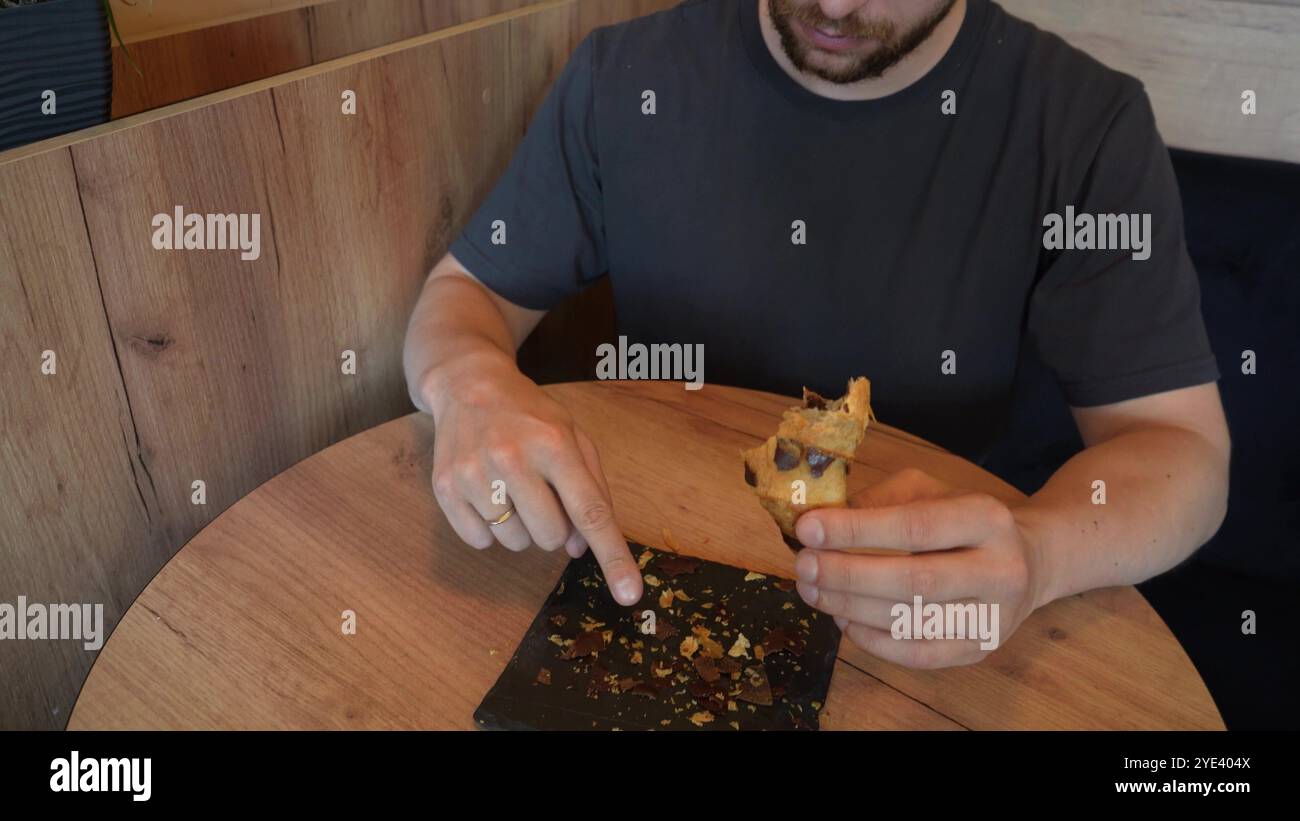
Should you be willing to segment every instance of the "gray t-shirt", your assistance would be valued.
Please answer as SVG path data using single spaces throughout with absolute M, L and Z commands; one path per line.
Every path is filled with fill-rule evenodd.
M 756 0 L 689 0 L 670 10 L 595 31 L 581 43 L 536 115 L 505 175 L 450 249 L 473 274 L 501 296 L 524 307 L 549 309 L 604 276 L 611 277 L 619 332 L 632 342 L 704 344 L 704 380 L 796 394 L 803 385 L 837 396 L 850 376 L 869 376 L 877 417 L 978 460 L 1003 426 L 1022 342 L 1031 343 L 1075 407 L 1104 404 L 1216 380 L 1219 376 L 1201 318 L 1197 278 L 1185 248 L 1180 194 L 1142 85 L 984 0 L 971 0 L 955 43 L 935 68 L 907 89 L 874 102 L 836 102 L 804 90 L 779 67 L 761 38 Z M 1082 215 L 1150 215 L 1146 248 L 1136 248 L 1143 220 L 1125 248 L 1080 250 Z M 1045 249 L 1049 214 L 1060 216 L 1069 247 Z M 1111 220 L 1106 237 L 1120 244 L 1119 223 Z M 506 242 L 493 244 L 494 230 L 503 224 Z

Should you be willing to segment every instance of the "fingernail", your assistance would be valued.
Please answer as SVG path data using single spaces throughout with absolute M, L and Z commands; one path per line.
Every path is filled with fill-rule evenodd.
M 808 547 L 819 547 L 823 544 L 825 535 L 822 523 L 815 518 L 803 517 L 796 524 L 796 533 L 803 544 Z
M 631 577 L 621 579 L 614 584 L 614 596 L 619 603 L 625 605 L 632 605 L 638 602 L 641 597 L 640 585 Z
M 808 551 L 801 551 L 796 560 L 795 569 L 799 579 L 811 585 L 816 584 L 818 573 L 818 560 L 816 554 Z
M 818 588 L 814 585 L 799 581 L 796 584 L 796 588 L 802 599 L 810 606 L 815 606 L 818 600 L 819 594 Z
M 847 618 L 839 616 L 835 616 L 833 620 L 839 629 L 842 630 L 846 629 L 849 622 Z

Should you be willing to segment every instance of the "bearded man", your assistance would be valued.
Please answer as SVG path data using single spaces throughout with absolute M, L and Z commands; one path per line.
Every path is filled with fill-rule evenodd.
M 409 325 L 405 362 L 412 399 L 437 423 L 433 486 L 446 517 L 468 545 L 595 552 L 615 599 L 631 606 L 643 596 L 642 580 L 620 532 L 595 448 L 566 411 L 518 371 L 515 350 L 548 310 L 605 276 L 611 281 L 619 332 L 633 342 L 703 344 L 709 381 L 797 394 L 801 384 L 835 397 L 853 375 L 870 376 L 876 416 L 979 462 L 1004 429 L 1019 355 L 1030 351 L 1056 374 L 1086 446 L 1025 502 L 1012 507 L 908 469 L 870 488 L 848 508 L 807 511 L 797 522 L 799 592 L 869 652 L 903 664 L 930 667 L 976 662 L 987 653 L 973 640 L 901 641 L 889 635 L 893 603 L 999 603 L 1004 640 L 1037 606 L 1084 590 L 1139 582 L 1178 564 L 1217 530 L 1226 509 L 1229 442 L 1171 166 L 1143 86 L 985 0 L 688 0 L 670 10 L 595 31 L 580 44 L 539 111 L 504 176 L 431 274 Z M 862 555 L 854 547 L 891 547 L 911 555 Z M 496 481 L 506 481 L 508 500 L 493 499 Z M 1096 482 L 1105 481 L 1106 504 L 1096 504 Z

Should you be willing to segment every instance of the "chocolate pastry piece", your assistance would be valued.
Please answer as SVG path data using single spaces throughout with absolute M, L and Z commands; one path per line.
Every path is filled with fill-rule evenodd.
M 644 558 L 644 573 L 658 581 L 635 607 L 623 608 L 612 599 L 591 551 L 569 564 L 500 676 L 475 713 L 476 723 L 486 728 L 584 730 L 591 729 L 717 731 L 760 729 L 817 729 L 834 667 L 841 635 L 832 618 L 805 605 L 791 581 L 693 557 L 657 551 L 633 543 L 633 555 Z M 654 611 L 654 633 L 648 632 L 647 610 Z M 674 594 L 661 601 L 666 589 Z
M 794 525 L 799 515 L 808 510 L 823 507 L 843 507 L 847 502 L 847 476 L 849 465 L 873 415 L 870 406 L 870 382 L 865 378 L 851 379 L 844 397 L 831 401 L 805 388 L 803 406 L 789 409 L 784 413 L 777 433 L 760 446 L 743 452 L 745 482 L 754 488 L 760 502 L 778 525 L 787 545 L 798 552 L 802 547 L 795 535 Z M 796 480 L 804 482 L 802 503 L 794 503 Z

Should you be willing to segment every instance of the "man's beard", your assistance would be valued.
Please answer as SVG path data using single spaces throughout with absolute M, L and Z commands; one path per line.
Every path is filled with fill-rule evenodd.
M 879 77 L 928 39 L 956 2 L 947 0 L 932 14 L 900 35 L 893 21 L 885 20 L 862 21 L 852 15 L 835 22 L 824 15 L 817 3 L 797 5 L 791 0 L 769 0 L 771 21 L 780 38 L 783 50 L 796 69 L 836 84 L 848 84 Z M 847 36 L 873 39 L 880 44 L 870 55 L 855 58 L 847 67 L 832 70 L 812 64 L 808 58 L 813 47 L 807 44 L 793 32 L 793 18 L 811 27 Z

